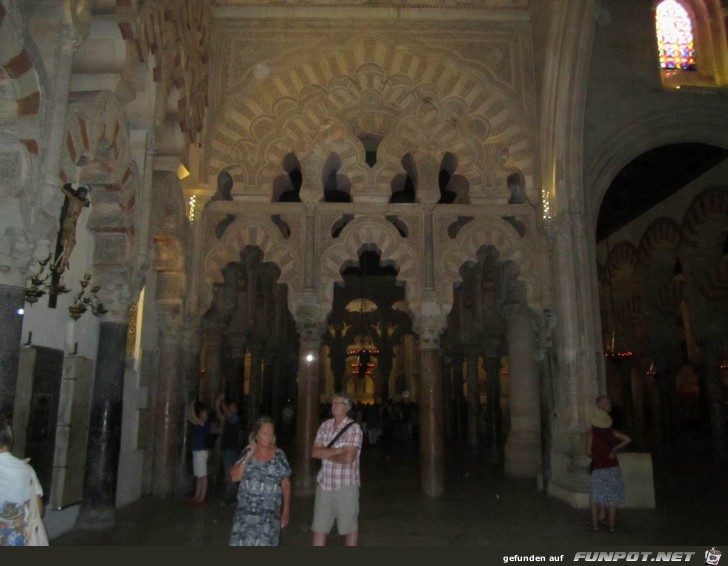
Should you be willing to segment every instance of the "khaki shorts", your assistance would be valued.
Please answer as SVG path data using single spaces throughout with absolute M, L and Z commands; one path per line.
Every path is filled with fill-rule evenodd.
M 207 466 L 208 456 L 208 450 L 200 450 L 192 452 L 193 458 L 193 474 L 195 478 L 202 477 L 206 477 L 208 474 Z
M 336 521 L 339 536 L 358 531 L 359 495 L 359 486 L 346 486 L 334 491 L 324 491 L 319 484 L 316 490 L 314 506 L 314 513 L 312 525 L 312 530 L 315 532 L 328 534 Z

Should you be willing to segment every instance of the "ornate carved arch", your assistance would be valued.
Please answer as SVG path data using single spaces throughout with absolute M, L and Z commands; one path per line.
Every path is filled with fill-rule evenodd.
M 352 178 L 352 193 L 363 189 L 363 181 L 372 183 L 379 197 L 388 197 L 391 178 L 399 169 L 403 154 L 414 148 L 423 148 L 439 163 L 446 152 L 456 153 L 460 162 L 459 173 L 469 179 L 472 197 L 483 196 L 483 190 L 506 197 L 505 174 L 496 175 L 497 168 L 506 165 L 524 172 L 531 202 L 539 201 L 533 187 L 535 160 L 527 125 L 508 88 L 485 68 L 473 73 L 472 63 L 461 60 L 459 55 L 429 48 L 425 57 L 413 46 L 394 45 L 383 37 L 358 35 L 344 44 L 318 45 L 314 48 L 283 56 L 275 71 L 257 81 L 253 75 L 246 74 L 237 91 L 231 93 L 220 119 L 212 128 L 211 143 L 216 149 L 211 152 L 206 174 L 210 178 L 229 165 L 232 147 L 239 165 L 247 171 L 238 181 L 256 179 L 254 190 L 263 191 L 270 197 L 272 181 L 280 171 L 280 164 L 287 153 L 293 150 L 302 162 L 320 140 L 337 138 L 347 149 L 340 152 L 343 163 L 362 163 L 363 147 L 358 135 L 372 133 L 385 137 L 378 152 L 382 155 L 368 180 L 364 167 L 357 176 L 342 170 Z M 325 51 L 330 54 L 323 61 L 320 54 Z
M 525 281 L 527 301 L 532 304 L 541 302 L 541 287 L 538 274 L 537 256 L 531 246 L 515 232 L 511 226 L 498 217 L 479 217 L 462 228 L 454 240 L 447 240 L 446 244 L 437 251 L 437 265 L 436 270 L 438 274 L 437 289 L 439 301 L 443 304 L 451 305 L 453 301 L 453 286 L 462 281 L 460 267 L 467 262 L 478 262 L 477 252 L 484 246 L 493 245 L 499 253 L 499 261 L 511 261 L 520 268 L 520 277 Z
M 321 320 L 325 321 L 332 308 L 334 285 L 339 282 L 343 282 L 341 271 L 343 265 L 348 262 L 357 262 L 362 248 L 375 247 L 381 254 L 381 262 L 392 262 L 398 271 L 397 279 L 405 283 L 405 297 L 413 311 L 422 299 L 422 284 L 424 273 L 421 256 L 407 241 L 403 239 L 396 228 L 388 221 L 380 217 L 363 216 L 354 219 L 342 230 L 341 234 L 322 251 L 318 267 L 320 275 L 317 294 L 321 309 Z
M 223 282 L 222 270 L 228 263 L 240 261 L 240 252 L 247 246 L 257 246 L 263 253 L 263 261 L 275 263 L 280 270 L 279 282 L 287 285 L 289 310 L 295 314 L 301 292 L 303 263 L 298 251 L 282 237 L 280 230 L 271 220 L 256 215 L 237 215 L 236 220 L 228 227 L 222 239 L 207 252 L 203 260 L 203 280 L 201 292 L 200 312 L 206 312 L 212 301 L 213 284 Z

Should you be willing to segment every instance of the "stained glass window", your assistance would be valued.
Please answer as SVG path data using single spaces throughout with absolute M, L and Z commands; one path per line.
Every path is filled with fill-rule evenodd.
M 662 69 L 679 70 L 695 70 L 695 56 L 692 21 L 686 10 L 675 0 L 665 0 L 657 6 L 656 17 L 656 29 L 658 44 L 660 65 Z

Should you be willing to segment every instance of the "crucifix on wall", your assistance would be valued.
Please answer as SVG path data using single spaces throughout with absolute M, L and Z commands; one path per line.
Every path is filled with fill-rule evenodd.
M 60 224 L 52 270 L 53 275 L 51 289 L 57 287 L 60 281 L 61 274 L 70 267 L 70 257 L 76 242 L 76 229 L 78 220 L 83 210 L 91 205 L 88 197 L 89 189 L 87 185 L 81 185 L 75 190 L 72 183 L 65 183 L 61 189 L 65 197 L 64 203 L 61 209 Z M 51 293 L 49 297 L 49 307 L 55 308 L 57 293 Z

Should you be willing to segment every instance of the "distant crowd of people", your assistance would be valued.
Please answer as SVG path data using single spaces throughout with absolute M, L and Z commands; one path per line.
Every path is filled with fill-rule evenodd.
M 363 432 L 365 445 L 373 445 L 379 443 L 389 443 L 395 440 L 417 440 L 419 436 L 419 408 L 417 403 L 405 401 L 395 401 L 390 400 L 384 403 L 365 404 L 360 402 L 354 403 L 350 414 L 351 418 L 360 425 Z M 331 412 L 331 405 L 325 402 L 321 407 L 321 419 Z

